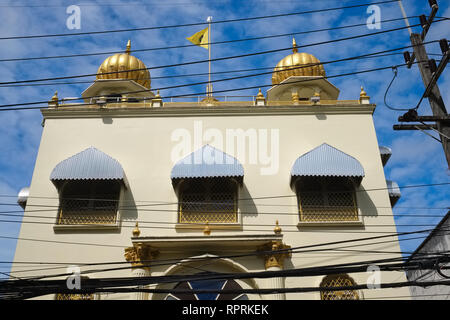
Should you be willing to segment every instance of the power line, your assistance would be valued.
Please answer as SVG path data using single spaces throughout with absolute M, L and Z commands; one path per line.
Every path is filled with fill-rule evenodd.
M 14 111 L 25 110 L 50 109 L 47 107 L 12 107 L 14 106 L 18 106 L 38 104 L 47 104 L 49 101 L 43 101 L 39 102 L 34 102 L 14 104 L 4 105 L 0 105 L 0 111 Z M 387 67 L 384 67 L 366 70 L 358 71 L 330 76 L 327 76 L 327 79 L 334 78 L 342 77 L 351 76 L 358 74 L 373 72 L 384 70 L 392 68 L 391 66 Z M 210 93 L 221 93 L 233 91 L 239 91 L 253 89 L 257 89 L 263 87 L 272 87 L 271 83 L 270 84 L 264 85 L 234 88 L 233 89 L 215 90 Z M 175 95 L 162 97 L 162 99 L 176 98 L 194 96 L 201 96 L 205 93 L 192 93 L 194 94 Z M 83 103 L 79 104 L 72 104 L 71 107 L 80 106 L 97 105 L 97 103 Z M 288 83 L 290 84 L 300 82 L 307 82 L 311 80 L 300 80 L 298 81 L 292 81 Z M 406 66 L 406 64 L 400 64 L 402 65 L 397 65 L 397 67 Z M 134 91 L 128 93 L 136 93 Z M 123 95 L 127 92 L 122 92 Z M 71 111 L 77 111 L 76 109 Z M 284 83 L 279 84 L 283 85 Z
M 271 199 L 284 198 L 297 197 L 297 194 L 291 194 L 289 195 L 261 196 L 250 197 L 244 198 L 239 198 L 235 200 L 242 201 L 249 201 Z M 177 204 L 184 203 L 179 201 L 173 202 L 162 202 L 154 200 L 130 200 L 130 202 L 155 202 L 157 203 L 137 205 L 130 207 L 133 208 L 140 206 L 150 206 L 169 205 L 173 205 Z M 399 186 L 400 189 L 420 188 L 425 187 L 432 187 L 450 185 L 450 182 L 440 182 L 438 183 L 420 184 Z M 60 199 L 83 200 L 97 200 L 115 202 L 119 202 L 120 200 L 109 199 L 99 198 L 72 198 L 50 197 L 41 197 L 37 196 L 35 197 L 31 196 L 28 198 L 51 199 Z M 377 188 L 370 188 L 361 190 L 359 189 L 354 190 L 354 192 L 367 192 L 388 190 L 393 188 L 385 187 L 381 187 Z M 336 190 L 332 193 L 348 193 L 348 190 Z M 15 203 L 0 203 L 0 205 L 18 205 Z M 33 205 L 35 206 L 54 207 L 58 206 L 52 205 Z M 207 202 L 213 204 L 221 204 L 224 202 Z M 15 195 L 7 195 L 10 197 L 18 197 Z M 448 209 L 448 207 L 444 207 L 440 209 Z M 186 202 L 189 203 L 196 203 L 194 202 Z
M 434 268 L 437 261 L 441 262 L 448 261 L 450 256 L 441 256 L 438 261 L 435 257 L 431 258 L 422 258 L 412 262 L 406 262 L 388 264 L 387 261 L 393 259 L 374 260 L 336 265 L 273 271 L 238 273 L 216 273 L 187 275 L 151 276 L 152 277 L 104 278 L 86 279 L 83 283 L 83 290 L 76 290 L 72 291 L 67 289 L 65 280 L 49 280 L 3 281 L 3 291 L 6 293 L 10 292 L 15 288 L 21 291 L 32 290 L 41 294 L 60 293 L 69 293 L 94 292 L 97 290 L 104 292 L 112 287 L 118 291 L 118 287 L 131 286 L 142 286 L 152 284 L 172 283 L 183 281 L 214 280 L 259 278 L 288 277 L 306 277 L 344 273 L 354 273 L 367 271 L 367 267 L 376 263 L 381 271 L 387 271 L 414 270 L 426 268 Z M 272 289 L 214 290 L 189 290 L 189 292 L 206 293 L 255 293 L 264 294 L 286 292 L 294 292 L 311 290 L 311 288 L 274 288 Z M 411 286 L 430 286 L 434 283 L 450 285 L 450 281 L 444 280 L 445 281 L 423 282 L 412 281 L 386 284 L 380 284 L 379 288 Z M 365 289 L 370 289 L 369 285 L 354 285 L 354 286 L 323 288 L 314 288 L 314 290 L 325 291 L 360 290 Z M 144 289 L 140 288 L 132 288 L 133 291 L 160 293 L 182 293 L 183 290 L 151 289 Z
M 392 70 L 394 75 L 385 92 L 384 97 L 384 103 L 387 108 L 394 111 L 406 111 L 410 109 L 408 108 L 395 108 L 391 106 L 387 103 L 387 95 L 391 86 L 396 78 L 398 73 L 398 71 L 397 67 L 393 67 Z
M 92 83 L 92 81 L 73 81 L 69 82 L 63 82 L 39 83 L 24 84 L 10 85 L 0 85 L 0 87 L 15 87 L 38 86 L 44 86 L 67 85 L 74 85 Z M 190 77 L 199 76 L 205 76 L 210 73 L 194 73 L 192 74 L 183 74 L 164 76 L 160 76 L 148 78 L 126 78 L 129 80 L 150 80 L 178 78 Z M 263 67 L 261 68 L 255 68 L 235 70 L 220 71 L 216 72 L 212 72 L 209 74 L 219 74 L 238 73 L 254 71 L 265 70 L 273 70 L 273 67 Z M 362 59 L 377 58 L 396 55 L 403 54 L 394 52 L 389 54 L 378 54 L 373 56 L 363 57 L 357 59 Z M 115 80 L 102 79 L 102 82 L 114 82 Z M 235 96 L 238 97 L 249 97 L 247 96 Z M 443 55 L 437 54 L 435 56 L 441 56 Z M 290 71 L 290 68 L 286 69 Z
M 73 36 L 92 35 L 109 33 L 132 32 L 136 31 L 153 30 L 188 27 L 195 26 L 200 26 L 208 24 L 207 22 L 200 22 L 198 23 L 193 23 L 173 25 L 161 26 L 134 28 L 114 30 L 83 32 L 64 34 L 29 35 L 21 36 L 0 37 L 0 40 L 12 40 L 25 39 L 38 38 L 61 37 Z M 211 24 L 217 24 L 257 20 L 290 16 L 325 12 L 348 9 L 362 7 L 379 4 L 383 4 L 397 2 L 397 0 L 390 0 L 388 1 L 382 1 L 346 6 L 332 8 L 320 9 L 289 13 L 243 18 L 212 21 Z
M 298 249 L 291 254 L 301 254 L 301 257 L 297 258 L 290 258 L 293 259 L 306 259 L 305 253 L 318 254 L 320 258 L 327 258 L 331 257 L 336 258 L 338 254 L 341 255 L 347 252 L 354 252 L 360 254 L 364 253 L 367 254 L 389 254 L 394 255 L 414 253 L 409 251 L 402 251 L 398 252 L 374 250 L 364 250 L 340 249 L 343 248 L 361 246 L 363 245 L 349 245 L 351 246 L 332 248 L 300 251 Z M 9 274 L 15 273 L 14 274 L 27 272 L 46 271 L 66 268 L 67 266 L 74 265 L 82 267 L 90 266 L 109 265 L 113 264 L 118 265 L 129 264 L 130 262 L 126 261 L 118 262 L 96 263 L 79 263 L 81 262 L 62 263 L 58 262 L 52 263 L 14 262 L 10 262 L 0 261 L 0 264 L 24 264 L 27 266 L 48 265 L 53 267 L 51 267 L 36 269 L 23 269 L 9 272 Z M 443 252 L 421 253 L 419 257 L 431 256 L 435 257 L 444 255 L 450 253 L 450 251 Z M 409 238 L 408 240 L 422 239 L 426 237 L 415 237 L 413 238 Z M 397 240 L 383 241 L 379 243 L 393 242 L 397 242 Z M 173 263 L 168 263 L 160 264 L 158 263 L 157 266 L 166 265 L 170 265 Z M 370 246 L 374 245 L 378 243 L 371 243 Z M 314 256 L 314 260 L 319 257 Z M 325 251 L 328 255 L 324 254 Z M 365 243 L 364 246 L 368 246 Z M 158 262 L 157 260 L 153 262 Z
M 432 229 L 428 229 L 404 232 L 398 233 L 399 232 L 360 238 L 356 238 L 348 240 L 342 240 L 295 247 L 290 249 L 269 251 L 271 253 L 280 253 L 293 252 L 300 249 L 308 249 L 333 245 L 338 245 L 348 243 L 369 241 L 392 237 L 422 233 L 426 233 L 434 230 L 436 233 L 436 228 Z M 113 247 L 126 248 L 126 246 L 109 245 L 105 244 L 85 243 L 63 241 L 39 239 L 35 239 L 15 237 L 0 236 L 0 238 L 7 239 L 25 240 L 29 241 L 54 243 L 63 244 L 86 245 L 104 247 Z M 253 252 L 255 253 L 243 254 L 225 255 L 203 258 L 192 259 L 191 257 L 186 257 L 178 259 L 169 259 L 170 263 L 174 263 L 174 261 L 182 262 L 183 260 L 190 259 L 190 262 L 197 261 L 222 259 L 225 258 L 233 258 L 260 255 L 264 254 L 264 252 Z M 93 270 L 96 272 L 112 271 L 124 269 L 128 269 L 131 267 L 125 267 L 123 268 L 114 268 L 98 270 Z M 149 264 L 143 266 L 151 267 L 156 265 L 153 260 L 148 260 Z M 450 229 L 440 228 L 438 232 L 445 231 L 450 231 Z M 411 239 L 397 239 L 393 241 L 406 241 Z M 371 245 L 371 243 L 363 243 L 364 246 Z M 51 277 L 62 276 L 60 275 L 52 275 Z M 141 261 L 144 263 L 147 261 Z
M 16 81 L 0 82 L 0 85 L 16 84 L 20 83 L 41 82 L 43 81 L 60 80 L 76 78 L 88 77 L 100 75 L 117 74 L 133 71 L 151 70 L 156 69 L 175 67 L 202 63 L 219 61 L 242 58 L 258 55 L 268 54 L 283 51 L 292 50 L 292 46 L 287 48 L 275 49 L 238 55 L 218 58 L 214 58 L 210 60 L 201 60 L 181 63 L 166 65 L 135 69 L 110 72 L 105 72 L 98 74 L 97 73 L 72 76 L 57 77 L 36 79 L 24 80 Z M 392 32 L 405 29 L 404 27 L 397 28 L 362 34 L 348 37 L 324 41 L 303 45 L 296 46 L 298 48 L 302 48 L 321 45 L 338 42 L 361 38 L 371 36 Z M 435 22 L 440 22 L 449 20 L 449 18 L 444 18 Z M 412 46 L 407 46 L 397 50 L 409 48 Z M 429 43 L 439 42 L 437 41 L 438 40 L 426 42 Z M 385 53 L 389 51 L 381 51 Z
M 293 248 L 288 251 L 293 254 L 313 252 L 322 251 L 329 251 L 351 247 L 368 246 L 385 243 L 401 241 L 406 241 L 425 238 L 429 236 L 421 236 L 423 237 L 418 237 L 399 239 L 360 244 L 351 245 L 340 247 L 310 250 L 299 250 L 303 248 L 320 247 L 325 244 L 319 244 L 301 247 Z M 151 267 L 169 265 L 174 264 L 174 260 L 178 264 L 182 264 L 185 259 L 191 259 L 185 263 L 193 262 L 192 258 L 186 257 L 187 258 L 174 259 L 141 261 L 141 263 L 152 263 L 146 267 Z M 221 256 L 202 258 L 196 258 L 195 261 L 207 261 L 214 260 L 222 258 L 233 258 L 245 256 L 252 256 L 256 254 L 264 254 L 260 252 L 259 253 Z M 128 264 L 129 262 L 120 261 L 120 262 L 92 263 L 82 263 L 83 266 L 103 265 L 120 264 Z M 125 269 L 130 269 L 127 267 L 125 268 L 116 268 L 87 270 L 85 273 L 100 272 L 109 271 L 113 271 Z M 39 276 L 40 279 L 44 278 L 66 276 L 69 274 L 56 274 L 51 275 Z M 342 243 L 353 242 L 353 239 L 348 241 L 342 241 Z M 375 238 L 382 238 L 385 236 L 381 236 Z M 420 253 L 421 257 L 425 254 Z M 284 252 L 287 250 L 278 250 Z M 398 260 L 403 258 L 394 258 Z M 75 264 L 80 265 L 80 263 L 76 263 Z M 390 258 L 389 261 L 393 261 Z M 73 265 L 74 263 L 68 263 Z M 385 259 L 381 261 L 385 261 Z
M 441 294 L 437 293 L 438 294 L 424 294 L 416 295 L 418 294 L 413 294 L 409 296 L 389 296 L 369 297 L 365 297 L 364 300 L 376 300 L 381 299 L 385 300 L 389 299 L 405 299 L 416 298 L 435 297 L 447 297 L 450 295 L 449 293 L 445 294 Z
M 30 213 L 40 212 L 43 213 L 47 212 L 54 213 L 60 210 L 56 206 L 52 209 L 46 209 L 26 210 L 26 215 L 22 214 L 25 212 L 22 210 L 0 211 L 0 216 L 22 217 L 25 218 L 50 218 L 54 219 L 55 217 L 35 215 L 30 215 Z M 397 217 L 424 218 L 442 218 L 446 215 L 419 214 L 406 213 L 400 214 L 395 213 L 391 214 L 382 214 L 370 215 L 369 212 L 377 212 L 377 210 L 372 211 L 364 211 L 365 214 L 362 216 L 369 218 L 380 217 L 384 216 L 385 217 Z M 255 214 L 262 215 L 287 215 L 297 216 L 300 214 L 297 212 L 253 212 L 255 211 L 250 212 L 240 211 L 241 215 Z M 178 212 L 178 209 L 139 209 L 139 211 L 146 212 Z M 135 210 L 134 208 L 122 208 L 118 210 L 128 211 Z M 332 207 L 323 206 L 324 211 L 325 210 Z M 327 215 L 324 213 L 317 213 L 317 215 Z M 146 221 L 138 220 L 136 221 L 146 223 Z
M 341 62 L 353 60 L 375 55 L 380 53 L 387 52 L 404 49 L 405 48 L 397 48 L 374 53 L 371 53 L 359 56 L 340 59 L 318 63 L 313 63 L 297 67 L 286 69 L 290 70 L 310 67 L 314 66 Z M 281 72 L 279 71 L 266 72 L 255 74 L 240 76 L 229 78 L 221 79 L 210 81 L 212 83 L 234 80 L 271 74 L 274 72 Z M 193 86 L 205 84 L 210 83 L 203 80 L 203 82 L 194 83 L 172 86 L 157 88 L 152 90 L 161 90 L 173 89 L 183 87 Z M 1 108 L 9 107 L 13 106 L 28 105 L 37 104 L 48 103 L 48 101 L 44 102 L 39 102 L 25 103 L 5 105 L 0 105 Z M 84 99 L 84 100 L 89 99 L 98 98 L 101 96 L 91 96 L 89 97 L 73 98 L 57 100 L 63 102 L 72 101 Z M 147 92 L 152 91 L 148 89 L 141 90 L 126 92 L 122 92 L 122 94 L 126 94 Z M 184 94 L 186 95 L 172 96 L 173 97 L 185 97 L 193 94 Z M 306 82 L 310 81 L 308 78 L 307 80 L 293 81 L 296 82 Z M 272 86 L 272 84 L 268 85 L 263 85 L 258 87 L 263 87 Z M 338 76 L 329 76 L 326 78 L 332 78 Z M 247 88 L 242 88 L 238 90 L 244 90 Z M 234 89 L 224 91 L 235 91 Z M 221 91 L 213 91 L 213 93 L 219 92 Z M 90 105 L 86 103 L 82 105 Z M 18 109 L 12 109 L 17 111 Z M 165 98 L 170 98 L 168 97 L 162 97 Z M 354 72 L 353 74 L 358 72 Z
M 125 288 L 105 289 L 101 288 L 97 290 L 93 289 L 70 290 L 66 288 L 62 289 L 58 289 L 61 291 L 49 290 L 44 290 L 36 294 L 39 295 L 37 296 L 54 293 L 90 293 L 96 292 L 111 293 L 134 293 L 138 292 L 168 294 L 209 294 L 213 293 L 230 294 L 256 294 L 265 295 L 285 293 L 301 293 L 316 292 L 339 291 L 374 289 L 366 285 L 343 286 L 335 287 L 307 287 L 285 288 L 257 289 L 206 289 L 202 290 L 170 289 L 149 289 L 137 287 L 138 288 Z M 380 289 L 396 288 L 416 286 L 425 287 L 440 285 L 450 286 L 450 280 L 444 280 L 440 281 L 432 281 L 420 282 L 412 281 L 393 283 L 384 283 L 380 284 Z
M 352 28 L 361 26 L 365 26 L 368 24 L 366 22 L 357 24 L 312 30 L 280 34 L 240 39 L 210 42 L 211 43 L 205 43 L 205 45 L 211 45 L 226 44 L 240 42 L 259 40 L 283 37 L 306 34 L 316 33 L 320 32 L 333 31 L 343 29 Z M 14 62 L 19 61 L 42 60 L 83 57 L 90 56 L 104 55 L 108 55 L 120 53 L 123 53 L 123 49 L 119 51 L 113 51 L 92 53 L 88 53 L 67 55 L 63 55 L 40 57 L 32 57 L 14 58 L 0 59 L 0 62 Z M 171 46 L 152 48 L 138 49 L 130 50 L 130 53 L 153 51 L 177 49 L 183 48 L 194 47 L 198 46 L 194 44 L 189 44 L 187 45 L 183 45 Z M 393 19 L 381 20 L 380 23 L 391 22 L 402 20 L 404 18 L 397 18 Z M 416 18 L 419 16 L 411 16 L 410 18 Z
M 13 106 L 19 106 L 39 104 L 47 104 L 49 101 L 42 101 L 38 102 L 33 102 L 23 103 L 4 105 L 0 105 L 0 111 L 8 111 L 29 110 L 44 109 L 48 109 L 48 107 L 17 107 L 13 108 Z M 387 67 L 383 67 L 359 71 L 356 71 L 343 74 L 339 74 L 326 77 L 327 79 L 350 76 L 389 69 L 393 66 L 389 66 Z M 272 84 L 267 84 L 263 85 L 253 86 L 234 88 L 232 89 L 216 90 L 212 91 L 211 94 L 218 93 L 222 93 L 226 92 L 247 90 L 252 89 L 256 89 L 264 87 L 272 87 Z M 162 99 L 179 98 L 183 97 L 200 96 L 204 95 L 204 91 L 203 93 L 197 93 L 177 95 L 167 96 L 161 97 Z M 70 105 L 71 107 L 80 106 L 97 105 L 97 103 L 81 103 L 79 104 L 74 104 Z M 306 79 L 301 80 L 288 82 L 289 84 L 296 83 L 307 82 L 312 80 Z M 151 91 L 149 90 L 138 90 L 140 91 L 122 92 L 122 94 L 143 92 L 144 91 Z M 73 98 L 75 99 L 57 100 L 59 101 L 78 100 L 83 98 Z M 401 64 L 396 67 L 406 66 L 408 64 Z M 212 82 L 218 82 L 219 80 L 213 80 Z M 225 79 L 220 81 L 225 81 L 231 79 Z M 283 85 L 286 83 L 281 83 L 278 85 Z M 187 86 L 191 86 L 194 84 L 186 85 Z M 202 84 L 198 83 L 194 85 Z
M 140 225 L 139 229 L 162 229 L 173 230 L 174 226 L 183 225 L 183 229 L 188 229 L 199 230 L 199 225 L 203 226 L 204 224 L 170 222 L 164 221 L 152 221 L 136 220 L 134 221 L 122 221 L 120 228 L 135 228 L 135 223 L 146 224 L 169 225 L 173 227 L 152 226 Z M 418 224 L 364 224 L 365 227 L 380 227 L 384 228 L 389 227 L 426 227 L 435 226 L 435 224 L 426 223 Z M 8 220 L 0 220 L 0 223 L 10 223 L 29 224 L 54 225 L 60 225 L 53 222 L 41 221 Z M 274 224 L 262 224 L 246 223 L 244 231 L 271 231 L 271 229 L 245 229 L 248 227 L 274 227 Z M 55 219 L 55 217 L 44 216 L 38 217 L 34 216 L 25 216 L 22 218 Z M 297 224 L 279 224 L 278 227 L 293 227 L 297 228 Z M 220 229 L 227 230 L 228 226 L 214 226 L 215 231 Z M 298 230 L 283 230 L 283 232 L 298 232 Z M 62 224 L 59 226 L 73 226 L 73 224 Z M 131 222 L 131 225 L 123 225 L 127 222 Z

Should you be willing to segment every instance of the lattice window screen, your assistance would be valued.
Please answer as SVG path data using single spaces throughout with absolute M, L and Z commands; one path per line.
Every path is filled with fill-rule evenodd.
M 117 213 L 120 194 L 120 183 L 116 181 L 68 181 L 62 190 L 59 213 L 57 224 L 64 225 L 79 225 L 102 224 L 116 224 L 117 220 Z
M 340 287 L 355 286 L 356 284 L 348 275 L 344 274 L 340 274 L 336 275 L 331 275 L 325 277 L 319 287 L 325 288 Z M 321 300 L 358 300 L 359 296 L 356 290 L 344 290 L 342 291 L 321 291 Z
M 300 221 L 311 222 L 342 221 L 358 221 L 358 211 L 354 187 L 350 180 L 345 178 L 306 177 L 298 180 L 296 184 L 296 189 L 299 205 Z
M 180 204 L 179 205 L 179 222 L 182 223 L 236 223 L 238 222 L 237 209 L 237 184 L 232 179 L 222 178 L 211 178 L 207 179 L 194 179 L 183 182 L 179 193 Z
M 94 300 L 94 294 L 57 294 L 55 300 Z

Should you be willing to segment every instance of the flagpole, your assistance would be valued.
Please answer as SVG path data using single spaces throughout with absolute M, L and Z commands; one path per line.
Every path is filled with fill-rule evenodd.
M 208 27 L 208 50 L 209 54 L 208 65 L 209 69 L 208 70 L 208 96 L 212 97 L 212 93 L 211 76 L 211 24 L 212 18 L 210 15 L 207 19 L 207 22 L 209 22 Z

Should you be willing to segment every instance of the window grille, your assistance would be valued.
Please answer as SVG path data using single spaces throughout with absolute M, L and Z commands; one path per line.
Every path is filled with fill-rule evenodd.
M 310 222 L 359 221 L 354 185 L 349 179 L 345 178 L 306 177 L 298 180 L 296 184 L 296 189 L 299 206 L 300 221 Z
M 179 193 L 179 223 L 238 223 L 237 208 L 237 184 L 233 179 L 219 178 L 210 178 L 208 179 L 194 179 L 182 182 Z
M 55 300 L 94 300 L 94 294 L 57 294 Z
M 336 275 L 332 275 L 326 276 L 323 280 L 320 285 L 321 288 L 344 287 L 351 286 L 355 286 L 356 284 L 348 275 L 344 274 L 340 274 Z M 321 300 L 358 300 L 359 296 L 356 290 L 344 290 L 342 291 L 321 291 Z
M 116 181 L 69 181 L 63 187 L 61 194 L 61 199 L 57 224 L 62 225 L 80 225 L 103 224 L 116 224 L 117 218 L 118 205 L 120 194 L 120 183 Z

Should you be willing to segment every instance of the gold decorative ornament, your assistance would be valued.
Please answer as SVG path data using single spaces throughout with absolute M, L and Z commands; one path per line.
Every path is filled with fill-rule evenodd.
M 219 101 L 217 99 L 212 96 L 207 96 L 200 102 L 208 104 L 215 104 Z
M 159 90 L 157 90 L 157 94 L 155 96 L 151 101 L 152 108 L 153 107 L 162 107 L 163 105 L 163 101 L 160 95 Z
M 129 55 L 131 52 L 131 40 L 128 40 L 126 47 L 126 49 L 125 53 Z
M 265 105 L 265 99 L 264 95 L 261 90 L 261 89 L 260 87 L 257 95 L 255 99 L 255 102 L 257 106 L 260 106 Z
M 282 230 L 280 226 L 279 227 L 279 223 L 277 219 L 276 222 L 276 227 L 274 229 L 274 233 L 277 234 L 281 234 Z
M 362 86 L 361 85 L 360 100 L 359 98 L 360 104 L 369 104 L 370 102 L 370 98 L 364 90 Z
M 159 251 L 148 246 L 142 243 L 137 243 L 132 246 L 134 247 L 129 247 L 125 249 L 124 258 L 125 256 L 126 261 L 130 262 L 133 268 L 148 268 L 149 261 L 156 257 L 159 253 Z
M 298 92 L 293 92 L 292 95 L 292 102 L 295 103 L 299 103 L 300 101 L 299 95 Z
M 278 63 L 274 69 L 272 76 L 272 85 L 276 85 L 280 83 L 286 79 L 292 76 L 310 76 L 325 77 L 326 75 L 323 65 L 320 62 L 316 57 L 310 54 L 306 53 L 299 53 L 297 45 L 294 37 L 293 42 L 293 54 L 289 55 L 284 58 Z
M 55 92 L 51 99 L 48 103 L 49 107 L 58 107 L 59 103 L 58 104 L 59 100 L 57 91 L 56 90 Z
M 367 97 L 367 94 L 364 90 L 362 86 L 361 87 L 360 97 Z
M 209 235 L 211 234 L 211 230 L 209 226 L 209 222 L 206 222 L 206 223 L 205 227 L 203 231 L 204 235 Z
M 124 53 L 115 54 L 105 59 L 98 69 L 96 79 L 126 79 L 133 80 L 137 83 L 149 89 L 151 84 L 150 73 L 143 62 L 139 59 L 131 55 L 131 42 L 129 39 Z
M 293 53 L 297 53 L 298 52 L 298 48 L 294 37 L 293 38 L 292 44 L 293 46 Z
M 135 227 L 132 232 L 134 238 L 135 237 L 139 237 L 140 233 L 140 228 L 139 230 L 138 222 L 136 222 Z
M 264 98 L 264 94 L 263 96 L 262 92 L 260 87 L 257 95 L 257 98 Z
M 272 267 L 283 268 L 284 264 L 284 258 L 291 258 L 291 253 L 289 250 L 291 246 L 286 245 L 280 241 L 272 241 L 258 248 L 258 251 L 262 251 L 265 252 L 263 256 L 265 261 L 265 268 L 267 269 Z

